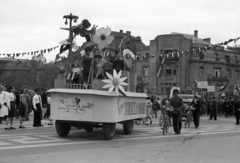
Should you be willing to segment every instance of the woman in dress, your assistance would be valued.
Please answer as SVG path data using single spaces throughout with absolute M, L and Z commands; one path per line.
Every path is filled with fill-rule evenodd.
M 22 89 L 20 96 L 20 100 L 19 113 L 20 124 L 19 128 L 25 128 L 23 125 L 23 119 L 24 119 L 26 114 L 28 110 L 28 102 L 27 91 L 26 89 Z
M 5 101 L 5 105 L 8 107 L 9 111 L 8 116 L 6 122 L 5 130 L 16 129 L 12 126 L 13 124 L 13 118 L 15 117 L 16 111 L 16 105 L 15 100 L 16 102 L 15 92 L 15 88 L 12 86 L 10 86 L 8 90 L 9 92 L 7 96 L 8 96 L 7 101 Z M 8 125 L 10 121 L 10 128 Z

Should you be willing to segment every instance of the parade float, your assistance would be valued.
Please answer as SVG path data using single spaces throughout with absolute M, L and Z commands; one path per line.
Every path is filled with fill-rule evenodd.
M 111 35 L 111 29 L 108 27 L 97 28 L 97 26 L 93 26 L 91 30 L 87 29 L 92 25 L 87 20 L 83 20 L 81 24 L 68 28 L 61 28 L 65 30 L 69 30 L 69 37 L 66 41 L 64 47 L 70 47 L 65 49 L 69 50 L 67 66 L 65 67 L 60 67 L 60 73 L 55 81 L 55 88 L 49 90 L 51 97 L 51 118 L 55 120 L 56 130 L 60 137 L 64 137 L 68 135 L 72 127 L 83 129 L 87 132 L 92 132 L 96 128 L 102 128 L 103 138 L 110 141 L 114 137 L 117 123 L 123 124 L 123 130 L 125 134 L 130 134 L 133 132 L 134 120 L 146 117 L 146 99 L 147 95 L 142 93 L 130 92 L 130 87 L 128 83 L 130 82 L 130 73 L 133 60 L 136 54 L 132 41 L 128 36 L 122 39 L 118 47 L 113 47 L 111 44 L 115 37 Z M 72 45 L 73 38 L 79 35 L 86 38 L 86 41 L 78 48 L 79 56 L 73 60 L 71 54 L 73 43 Z M 108 61 L 115 58 L 113 62 Z M 70 65 L 75 65 L 75 67 L 71 67 Z

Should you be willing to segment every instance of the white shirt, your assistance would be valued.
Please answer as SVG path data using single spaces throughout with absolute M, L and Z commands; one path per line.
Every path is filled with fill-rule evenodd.
M 10 96 L 8 92 L 3 91 L 3 103 L 6 103 L 9 108 L 10 106 Z
M 72 71 L 74 72 L 72 73 L 78 73 L 79 74 L 81 70 L 79 67 L 74 67 Z
M 42 109 L 42 100 L 40 95 L 36 94 L 35 94 L 33 98 L 33 108 L 36 110 L 37 109 L 36 104 L 39 103 Z
M 47 97 L 47 102 L 50 106 L 51 102 L 51 98 L 49 97 Z
M 15 101 L 16 98 L 14 94 L 11 92 L 12 93 L 8 93 L 9 97 L 10 102 L 11 101 Z

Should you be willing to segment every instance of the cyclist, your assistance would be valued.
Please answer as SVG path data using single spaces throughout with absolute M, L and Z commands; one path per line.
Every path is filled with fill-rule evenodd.
M 175 89 L 173 91 L 173 96 L 170 100 L 171 109 L 168 109 L 172 111 L 173 125 L 173 127 L 175 134 L 181 134 L 182 122 L 182 116 L 183 102 L 182 98 L 181 98 L 178 96 L 179 92 L 179 90 Z
M 195 127 L 196 130 L 199 126 L 200 116 L 201 103 L 200 99 L 198 99 L 197 95 L 194 95 L 194 98 L 191 104 L 191 105 L 193 108 L 193 113 L 192 111 L 193 115 L 193 119 Z

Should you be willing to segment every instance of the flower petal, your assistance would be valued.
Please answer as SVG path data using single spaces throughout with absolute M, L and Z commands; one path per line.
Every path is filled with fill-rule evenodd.
M 95 34 L 93 36 L 93 41 L 94 43 L 99 44 L 101 41 L 100 36 L 99 36 Z
M 105 35 L 108 36 L 111 34 L 111 29 L 107 27 L 104 32 Z
M 118 85 L 118 87 L 124 94 L 125 92 L 124 88 L 120 85 Z
M 117 75 L 117 79 L 121 79 L 120 78 L 122 74 L 122 71 L 120 71 Z
M 106 45 L 105 41 L 101 41 L 98 45 L 98 47 L 100 50 L 106 47 Z
M 106 42 L 107 44 L 111 44 L 114 39 L 114 36 L 111 35 L 106 37 Z
M 115 79 L 119 79 L 117 77 L 117 73 L 115 69 L 113 71 L 113 78 Z
M 115 86 L 115 90 L 117 97 L 119 95 L 119 91 L 118 86 Z
M 111 80 L 113 80 L 113 76 L 107 72 L 106 73 L 107 77 Z
M 108 88 L 114 85 L 111 83 L 105 85 L 101 88 Z
M 123 82 L 122 82 L 120 81 L 119 85 L 124 85 L 125 86 L 130 84 Z
M 112 82 L 113 81 L 109 79 L 105 79 L 101 81 L 105 82 L 103 83 L 111 84 Z
M 123 77 L 118 80 L 121 82 L 122 82 L 126 80 L 127 78 L 128 77 Z
M 111 93 L 113 91 L 114 87 L 115 86 L 111 86 L 108 91 L 108 93 Z
M 99 28 L 96 32 L 97 35 L 100 36 L 105 33 L 105 29 L 106 28 L 103 27 Z

